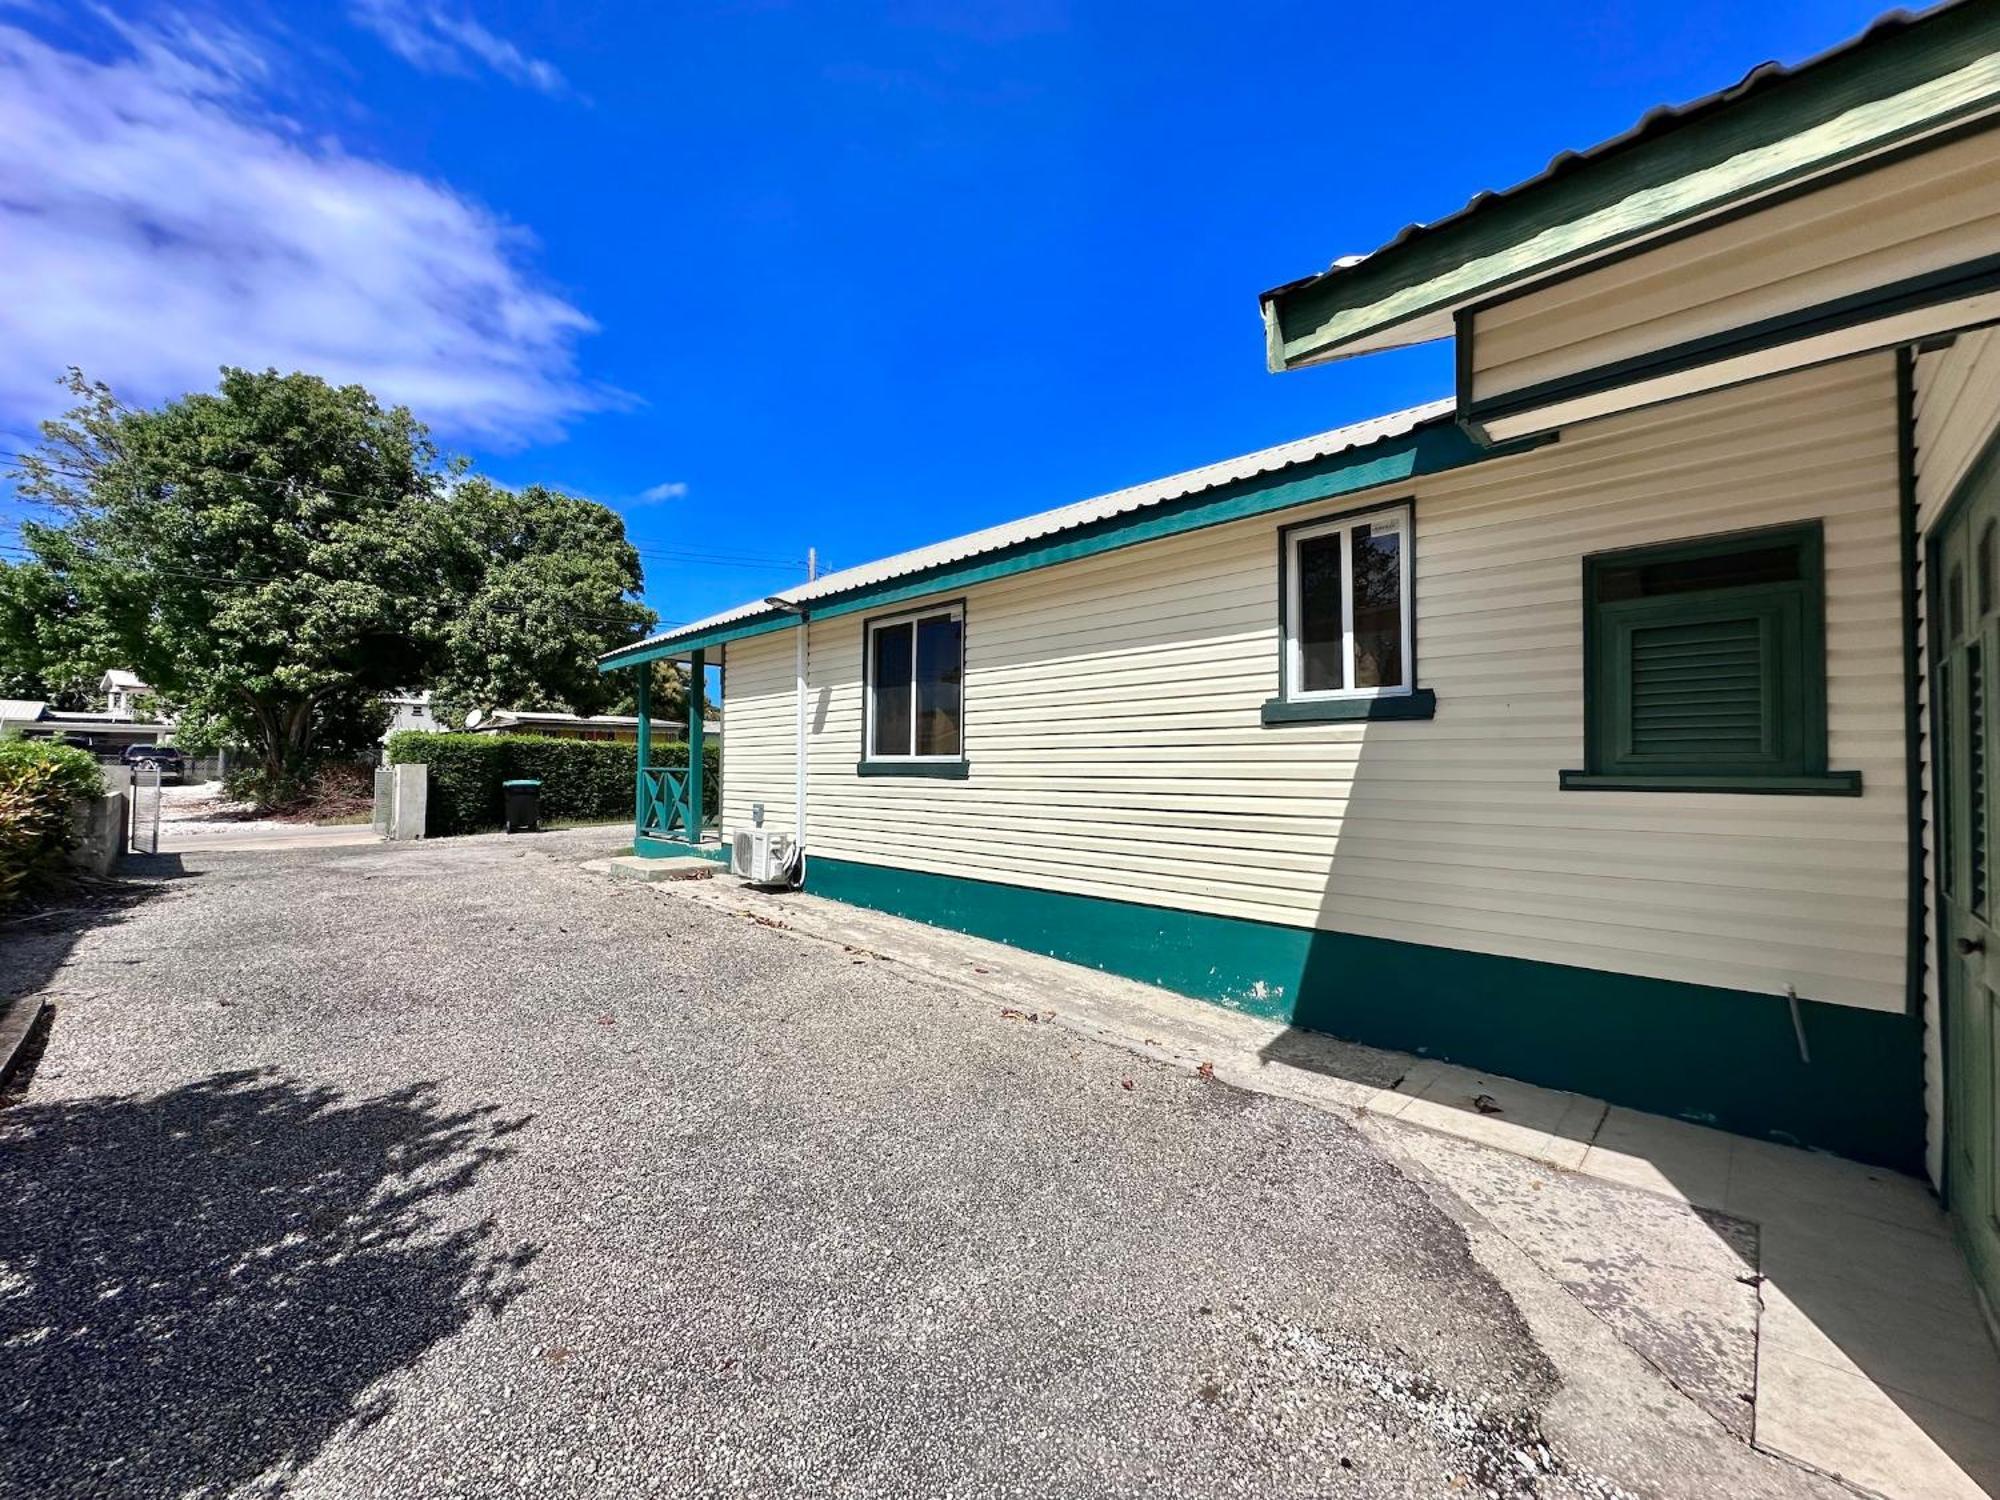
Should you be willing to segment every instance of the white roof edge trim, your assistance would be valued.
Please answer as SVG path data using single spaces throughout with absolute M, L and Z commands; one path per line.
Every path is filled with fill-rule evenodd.
M 1420 427 L 1450 418 L 1455 408 L 1454 399 L 1447 397 L 1101 495 L 824 575 L 812 583 L 782 590 L 601 655 L 600 661 L 694 637 L 771 612 L 773 598 L 794 607 L 929 570 L 1229 484 L 1406 435 Z

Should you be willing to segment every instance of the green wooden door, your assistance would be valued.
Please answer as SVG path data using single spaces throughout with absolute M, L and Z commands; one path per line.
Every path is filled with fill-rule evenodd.
M 2000 736 L 1994 727 L 2000 708 L 2000 487 L 1989 464 L 1945 534 L 1939 552 L 1942 581 L 1938 642 L 1940 845 L 1944 931 L 1939 958 L 1945 1006 L 1946 1190 L 1976 1276 L 1995 1308 L 2000 1306 L 2000 1150 L 1996 1145 L 1996 1076 L 2000 1076 L 2000 872 L 1995 863 Z

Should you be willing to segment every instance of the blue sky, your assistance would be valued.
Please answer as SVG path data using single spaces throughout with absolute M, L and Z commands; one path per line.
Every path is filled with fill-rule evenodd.
M 1277 377 L 1265 373 L 1256 294 L 1539 170 L 1551 155 L 1620 132 L 1648 108 L 1725 86 L 1762 59 L 1800 60 L 1861 30 L 1878 7 L 1838 0 L 1393 5 L 967 3 L 582 5 L 551 0 L 236 0 L 224 9 L 0 0 L 0 446 L 12 449 L 60 404 L 53 380 L 71 361 L 147 402 L 207 384 L 221 362 L 311 369 L 410 403 L 447 444 L 505 482 L 555 484 L 619 507 L 647 559 L 648 601 L 668 620 L 692 618 L 800 578 L 808 545 L 837 567 L 1429 398 L 1449 386 L 1441 345 Z

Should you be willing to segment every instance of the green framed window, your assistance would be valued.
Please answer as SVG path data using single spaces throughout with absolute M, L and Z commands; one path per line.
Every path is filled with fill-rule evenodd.
M 1586 768 L 1561 773 L 1562 787 L 1580 790 L 1679 790 L 1851 795 L 1860 792 L 1859 773 L 1828 771 L 1822 527 L 1816 522 L 1588 556 L 1583 560 Z

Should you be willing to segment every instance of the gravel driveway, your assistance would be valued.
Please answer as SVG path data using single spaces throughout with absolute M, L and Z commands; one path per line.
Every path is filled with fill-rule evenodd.
M 33 1084 L 0 1118 L 0 1495 L 11 1497 L 826 1495 L 1099 1496 L 1605 1494 L 1600 1481 L 1547 1468 L 1536 1423 L 1556 1378 L 1509 1301 L 1423 1194 L 1338 1118 L 1149 1064 L 904 969 L 578 870 L 600 833 L 281 853 L 186 855 L 148 876 L 146 899 L 94 926 L 27 923 L 0 937 L 0 992 L 46 986 L 59 1010 Z

